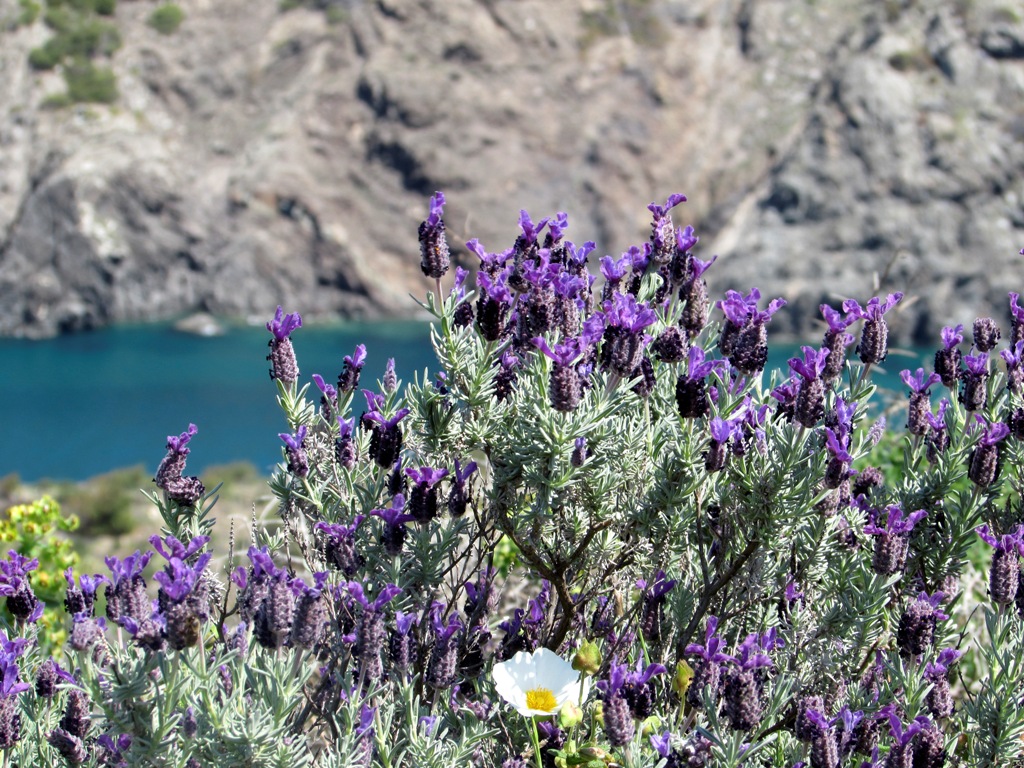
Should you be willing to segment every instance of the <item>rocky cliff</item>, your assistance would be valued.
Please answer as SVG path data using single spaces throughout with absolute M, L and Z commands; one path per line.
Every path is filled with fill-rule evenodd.
M 910 297 L 895 330 L 902 338 L 933 339 L 941 324 L 971 321 L 978 311 L 1005 317 L 1005 291 L 1024 288 L 1018 252 L 1024 242 L 1024 14 L 1017 2 L 978 0 L 558 0 L 310 0 L 286 11 L 272 0 L 180 0 L 186 17 L 177 32 L 163 36 L 148 24 L 155 2 L 121 0 L 113 15 L 124 44 L 110 59 L 121 95 L 115 104 L 45 108 L 46 97 L 63 86 L 59 73 L 30 69 L 27 54 L 50 34 L 43 22 L 8 26 L 0 50 L 0 334 L 41 336 L 126 320 L 160 318 L 197 310 L 233 317 L 267 316 L 279 302 L 312 318 L 411 313 L 428 283 L 419 275 L 416 230 L 435 188 L 448 193 L 446 220 L 453 243 L 477 236 L 492 251 L 510 246 L 521 206 L 537 216 L 568 210 L 570 239 L 597 239 L 600 253 L 617 253 L 648 236 L 647 203 L 681 190 L 691 199 L 673 217 L 698 228 L 701 256 L 721 255 L 708 277 L 713 291 L 754 286 L 792 301 L 772 324 L 793 333 L 815 333 L 818 302 L 904 289 Z M 19 4 L 0 0 L 0 18 L 13 19 Z

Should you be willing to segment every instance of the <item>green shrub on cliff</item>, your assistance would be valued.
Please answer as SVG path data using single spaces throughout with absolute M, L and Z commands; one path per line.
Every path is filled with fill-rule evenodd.
M 181 7 L 174 3 L 167 3 L 157 8 L 152 14 L 149 19 L 149 25 L 157 31 L 165 35 L 170 35 L 176 32 L 185 18 L 185 14 Z
M 72 103 L 112 103 L 116 101 L 119 95 L 116 82 L 116 76 L 110 68 L 104 67 L 98 67 L 88 60 L 78 60 L 70 64 L 64 66 L 63 74 L 67 85 L 67 94 Z
M 60 107 L 79 102 L 110 103 L 117 100 L 116 78 L 110 68 L 97 66 L 93 62 L 95 58 L 112 56 L 122 45 L 122 38 L 115 23 L 97 18 L 97 15 L 112 16 L 116 8 L 116 0 L 48 0 L 43 22 L 55 33 L 42 45 L 29 52 L 29 64 L 33 69 L 44 71 L 61 67 L 68 86 L 66 93 L 49 95 L 44 102 L 45 106 Z

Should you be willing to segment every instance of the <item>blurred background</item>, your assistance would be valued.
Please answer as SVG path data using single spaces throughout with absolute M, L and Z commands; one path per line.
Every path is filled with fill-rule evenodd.
M 754 287 L 790 302 L 772 321 L 772 338 L 820 341 L 818 304 L 900 290 L 908 295 L 892 318 L 893 340 L 918 355 L 937 343 L 939 328 L 990 314 L 1006 327 L 1006 292 L 1024 288 L 1019 251 L 1024 244 L 1024 10 L 1017 0 L 283 0 L 0 0 L 0 428 L 0 496 L 45 478 L 73 481 L 132 465 L 125 487 L 144 487 L 163 454 L 165 436 L 198 424 L 190 472 L 242 461 L 230 471 L 259 478 L 280 458 L 282 423 L 266 369 L 266 322 L 279 304 L 304 316 L 294 338 L 304 381 L 315 371 L 332 381 L 357 342 L 368 345 L 367 377 L 374 381 L 392 356 L 406 382 L 430 364 L 427 331 L 414 300 L 430 288 L 418 269 L 417 229 L 435 189 L 447 193 L 445 218 L 456 259 L 472 267 L 464 241 L 475 236 L 492 252 L 513 244 L 521 207 L 535 218 L 568 211 L 570 240 L 598 242 L 597 256 L 619 253 L 649 237 L 648 203 L 681 191 L 690 199 L 672 212 L 677 226 L 692 224 L 701 238 L 696 255 L 720 258 L 707 275 L 712 295 Z

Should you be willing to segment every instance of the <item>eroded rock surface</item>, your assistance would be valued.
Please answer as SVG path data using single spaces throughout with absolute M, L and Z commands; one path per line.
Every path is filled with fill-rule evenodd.
M 283 12 L 275 1 L 182 0 L 187 19 L 175 35 L 162 36 L 145 24 L 156 3 L 122 0 L 115 16 L 126 45 L 111 59 L 122 95 L 117 105 L 44 109 L 41 102 L 63 84 L 58 74 L 31 71 L 26 54 L 48 37 L 41 22 L 2 33 L 0 64 L 0 334 L 38 337 L 120 321 L 170 317 L 201 310 L 219 316 L 266 318 L 279 302 L 309 318 L 409 314 L 428 285 L 419 273 L 416 229 L 436 188 L 448 194 L 446 220 L 453 245 L 476 236 L 492 251 L 511 246 L 521 206 L 536 217 L 567 210 L 570 239 L 597 239 L 599 252 L 617 254 L 648 235 L 646 203 L 680 190 L 691 198 L 673 216 L 698 228 L 700 256 L 721 255 L 708 277 L 713 291 L 757 287 L 791 301 L 772 325 L 797 334 L 817 334 L 818 303 L 903 289 L 909 298 L 893 326 L 897 339 L 933 341 L 940 326 L 987 313 L 1004 320 L 1006 290 L 1019 290 L 1024 229 L 1024 22 L 1014 3 L 933 0 L 836 3 L 808 0 L 572 0 L 351 0 Z M 1 0 L 0 17 L 17 11 L 14 0 Z

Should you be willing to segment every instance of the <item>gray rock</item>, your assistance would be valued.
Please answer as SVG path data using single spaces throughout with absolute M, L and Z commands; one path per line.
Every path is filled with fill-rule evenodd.
M 224 317 L 269 317 L 278 304 L 311 317 L 410 315 L 429 284 L 419 272 L 416 232 L 431 193 L 442 188 L 450 199 L 445 217 L 456 258 L 472 263 L 461 243 L 476 236 L 492 251 L 512 245 L 520 207 L 537 217 L 567 210 L 572 240 L 598 240 L 599 253 L 619 253 L 648 236 L 647 203 L 681 190 L 691 201 L 674 212 L 675 222 L 698 227 L 701 256 L 722 255 L 708 276 L 713 291 L 760 289 L 790 299 L 772 329 L 817 336 L 818 304 L 903 289 L 909 295 L 894 323 L 895 340 L 935 342 L 939 327 L 985 314 L 1003 318 L 1024 239 L 1024 74 L 1019 67 L 1020 23 L 997 2 L 838 3 L 660 0 L 644 3 L 525 0 L 350 0 L 282 13 L 275 3 L 193 0 L 180 31 L 166 38 L 146 26 L 147 4 L 119 3 L 116 19 L 126 44 L 112 59 L 122 96 L 117 106 L 43 110 L 44 97 L 61 86 L 60 75 L 31 72 L 26 54 L 48 36 L 41 23 L 5 32 L 0 54 L 0 208 L 0 334 L 38 337 L 120 321 L 175 317 L 198 311 Z

